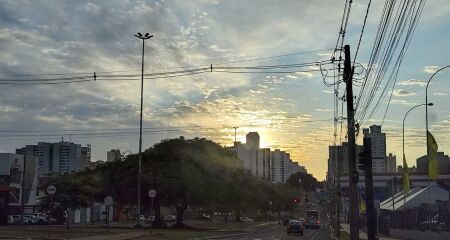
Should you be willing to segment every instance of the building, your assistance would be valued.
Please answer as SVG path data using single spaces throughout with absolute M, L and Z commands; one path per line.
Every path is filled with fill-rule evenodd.
M 249 148 L 247 144 L 243 144 L 239 142 L 235 142 L 233 147 L 228 148 L 234 152 L 235 152 L 236 156 L 240 159 L 242 167 L 252 173 L 253 176 L 257 176 L 265 179 L 269 179 L 270 175 L 269 176 L 270 154 L 270 148 L 255 148 L 251 147 Z
M 246 136 L 246 147 L 250 149 L 259 149 L 260 147 L 260 137 L 258 133 L 259 132 L 249 132 Z
M 279 149 L 276 149 L 270 153 L 270 179 L 272 183 L 285 183 L 288 177 L 290 176 L 288 170 L 289 172 L 289 166 L 288 166 L 290 158 L 290 155 L 284 151 L 280 151 Z
M 449 156 L 444 154 L 444 152 L 438 152 L 437 155 L 438 164 L 439 170 L 439 174 L 446 174 L 450 173 L 450 161 Z M 423 156 L 416 159 L 417 173 L 424 173 L 422 174 L 428 173 L 428 165 L 427 154 Z
M 82 169 L 80 170 L 83 170 L 88 167 L 88 165 L 91 161 L 91 145 L 89 144 L 88 143 L 86 147 L 81 147 L 80 164 Z
M 35 156 L 38 158 L 38 171 L 39 175 L 58 174 L 77 172 L 86 168 L 89 160 L 90 162 L 90 154 L 91 150 L 89 145 L 84 149 L 82 158 L 82 149 L 81 145 L 70 142 L 61 141 L 56 143 L 40 142 L 36 145 L 28 145 L 24 148 L 16 149 L 16 154 L 25 154 Z
M 395 173 L 397 169 L 396 168 L 397 165 L 396 160 L 396 156 L 391 153 L 389 153 L 389 154 L 386 158 L 385 167 L 386 165 L 386 173 Z
M 414 166 L 410 167 L 408 167 L 408 173 L 416 173 L 417 171 L 416 172 L 416 167 Z M 397 168 L 397 172 L 399 173 L 403 173 L 403 166 L 401 165 L 400 164 Z
M 346 142 L 342 142 L 342 146 L 336 145 L 338 146 L 329 146 L 328 170 L 327 175 L 327 180 L 332 181 L 338 178 L 334 177 L 338 174 L 337 170 L 339 169 L 339 174 L 341 175 L 350 173 L 349 172 L 349 162 L 348 147 L 348 143 Z M 356 156 L 354 157 L 358 156 L 358 153 L 363 151 L 363 146 L 357 145 L 356 146 Z M 338 169 L 335 167 L 339 167 Z
M 386 162 L 386 133 L 381 132 L 381 126 L 377 125 L 373 125 L 369 128 L 363 129 L 363 133 L 365 138 L 367 137 L 371 139 L 372 164 L 372 169 L 373 173 L 386 173 L 386 167 L 387 169 Z M 394 167 L 395 170 L 395 164 Z
M 107 151 L 107 162 L 118 161 L 122 160 L 121 159 L 121 153 L 119 149 L 112 149 L 109 151 Z
M 33 206 L 37 204 L 38 182 L 38 174 L 37 157 L 29 155 L 25 156 L 20 154 L 8 153 L 0 153 L 0 186 L 4 187 L 8 187 L 11 189 L 9 193 L 9 205 L 14 208 L 15 212 L 19 211 L 19 207 L 23 197 L 24 205 L 29 206 Z M 22 192 L 22 182 L 24 186 L 24 188 Z M 25 178 L 23 174 L 25 170 Z

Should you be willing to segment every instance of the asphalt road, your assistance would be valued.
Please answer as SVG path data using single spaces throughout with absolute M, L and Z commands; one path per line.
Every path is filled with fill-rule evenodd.
M 296 239 L 321 240 L 329 239 L 328 230 L 328 225 L 324 224 L 322 225 L 321 229 L 305 229 L 303 237 L 295 234 L 289 235 L 286 234 L 286 227 L 278 224 L 274 224 L 256 228 L 247 233 L 226 234 L 222 235 L 215 236 L 202 238 L 196 238 L 196 240 L 292 240 Z

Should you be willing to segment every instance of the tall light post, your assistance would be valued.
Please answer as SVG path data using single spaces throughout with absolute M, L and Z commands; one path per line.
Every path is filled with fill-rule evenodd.
M 428 88 L 429 84 L 435 75 L 439 72 L 445 69 L 450 67 L 450 64 L 439 69 L 434 73 L 432 75 L 428 81 L 426 87 L 426 97 L 425 101 L 426 111 L 426 134 L 427 152 L 427 160 L 429 163 L 430 153 L 428 136 Z M 428 183 L 429 181 L 429 174 L 428 176 Z
M 402 140 L 402 144 L 403 156 L 405 156 L 405 122 L 406 118 L 411 111 L 416 108 L 422 106 L 433 106 L 433 103 L 423 103 L 425 104 L 420 104 L 413 107 L 408 110 L 405 115 L 403 119 L 403 123 Z
M 142 33 L 138 33 L 133 35 L 142 40 L 142 58 L 141 79 L 141 89 L 140 110 L 140 120 L 139 141 L 139 154 L 138 159 L 139 157 L 138 163 L 139 161 L 138 174 L 138 183 L 137 204 L 137 209 L 138 213 L 137 220 L 138 225 L 140 225 L 141 202 L 141 178 L 142 146 L 142 130 L 143 108 L 143 95 L 144 73 L 144 58 L 145 44 L 145 40 L 152 38 L 154 36 L 147 33 L 145 33 L 145 35 L 140 34 Z
M 403 119 L 402 130 L 402 145 L 403 159 L 404 157 L 403 161 L 407 161 L 405 159 L 405 122 L 406 118 L 411 111 L 416 108 L 422 106 L 433 106 L 433 103 L 425 103 L 423 104 L 419 104 L 409 109 L 406 113 Z M 405 174 L 408 174 L 408 169 L 403 169 L 403 178 L 405 178 Z M 404 191 L 404 205 L 406 202 L 406 195 Z M 403 181 L 407 181 L 409 179 L 407 178 Z M 405 167 L 405 166 L 406 165 L 402 166 Z

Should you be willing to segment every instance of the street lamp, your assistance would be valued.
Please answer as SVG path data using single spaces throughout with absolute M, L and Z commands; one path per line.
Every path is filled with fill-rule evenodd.
M 138 183 L 137 204 L 137 209 L 138 213 L 137 220 L 139 226 L 140 224 L 141 202 L 141 173 L 142 151 L 142 130 L 143 108 L 143 95 L 144 73 L 144 56 L 145 44 L 145 40 L 152 38 L 154 36 L 147 33 L 146 32 L 144 36 L 140 32 L 133 36 L 135 36 L 140 39 L 142 40 L 142 59 L 141 80 L 141 89 L 140 110 L 140 120 L 139 141 L 139 154 L 138 158 L 139 158 L 138 162 L 139 162 L 138 179 Z
M 428 87 L 430 82 L 437 73 L 445 69 L 450 67 L 450 64 L 439 69 L 434 73 L 432 75 L 428 81 L 426 87 L 426 97 L 425 101 L 426 111 L 426 134 L 427 152 L 427 160 L 428 162 L 430 157 L 429 148 L 428 131 Z M 429 181 L 429 176 L 428 179 Z
M 433 106 L 433 103 L 423 103 L 425 104 L 420 104 L 413 107 L 408 110 L 405 115 L 403 121 L 403 125 L 402 140 L 402 144 L 403 156 L 405 156 L 405 121 L 408 114 L 414 109 L 420 106 Z M 406 169 L 402 170 L 405 171 L 405 170 Z

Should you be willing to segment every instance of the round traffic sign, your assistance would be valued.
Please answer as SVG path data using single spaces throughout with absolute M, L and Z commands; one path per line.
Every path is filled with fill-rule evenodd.
M 50 195 L 54 195 L 56 192 L 56 187 L 53 185 L 49 185 L 47 188 L 47 193 Z
M 150 189 L 148 192 L 149 197 L 154 198 L 155 197 L 157 193 L 155 189 Z
M 112 205 L 113 203 L 113 198 L 110 196 L 106 196 L 104 199 L 104 203 L 107 205 Z

